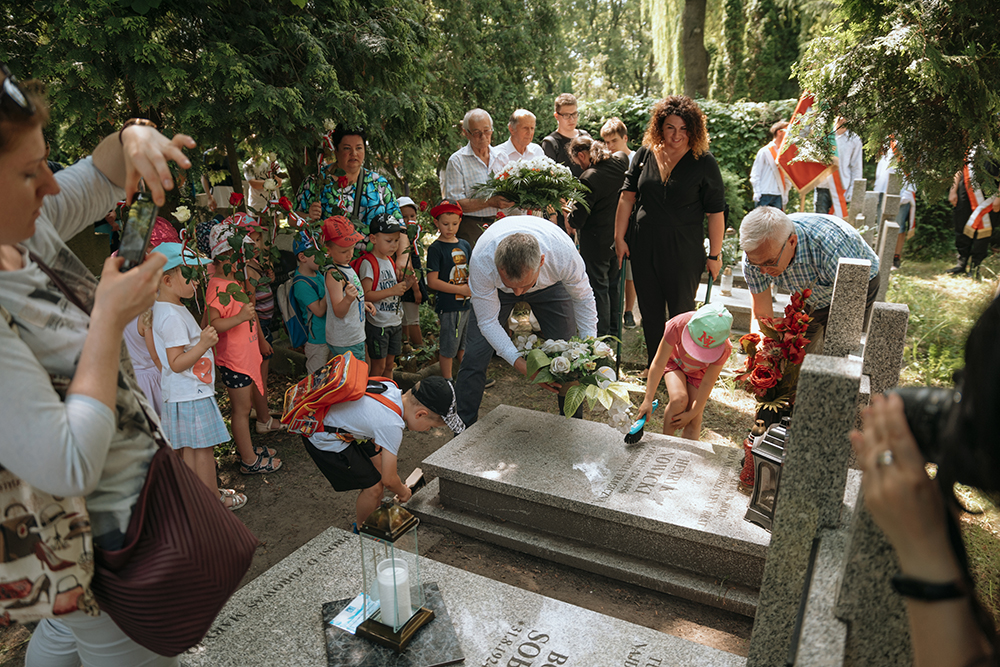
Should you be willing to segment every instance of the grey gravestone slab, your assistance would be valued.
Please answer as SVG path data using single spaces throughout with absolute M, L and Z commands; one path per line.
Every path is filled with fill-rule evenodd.
M 885 301 L 890 278 L 897 239 L 900 232 L 900 227 L 895 221 L 885 221 L 879 239 L 878 253 L 880 266 L 880 284 L 876 300 Z
M 825 355 L 833 357 L 844 357 L 859 350 L 862 332 L 871 265 L 871 261 L 842 257 L 839 261 L 825 334 L 823 351 Z
M 854 424 L 861 371 L 861 361 L 814 355 L 807 355 L 801 369 L 793 418 L 778 491 L 772 534 L 750 646 L 748 665 L 767 667 L 783 664 L 791 641 L 813 540 L 821 528 L 835 528 L 840 523 L 848 473 L 849 431 Z
M 465 661 L 464 656 L 448 610 L 437 582 L 424 583 L 425 597 L 424 607 L 434 612 L 435 620 L 419 630 L 404 652 L 398 653 L 391 649 L 376 644 L 333 625 L 332 620 L 353 600 L 354 596 L 323 604 L 322 612 L 326 638 L 328 667 L 343 667 L 347 665 L 354 667 L 441 667 Z
M 834 615 L 836 595 L 840 587 L 847 530 L 843 528 L 820 530 L 818 549 L 804 612 L 803 623 L 797 646 L 794 664 L 798 667 L 838 667 L 842 666 L 847 630 L 846 624 Z
M 862 213 L 864 216 L 864 225 L 858 224 L 857 227 L 866 226 L 869 228 L 862 235 L 870 245 L 874 245 L 875 234 L 877 230 L 879 218 L 878 214 L 879 202 L 879 193 L 875 192 L 866 192 Z
M 439 479 L 434 479 L 407 501 L 407 508 L 426 524 L 440 526 L 471 537 L 613 579 L 751 617 L 756 613 L 758 593 L 756 589 L 736 584 L 731 580 L 716 576 L 702 575 L 676 567 L 662 560 L 652 560 L 595 547 L 587 542 L 558 537 L 508 521 L 503 522 L 474 513 L 444 508 L 439 501 Z
M 894 303 L 876 302 L 873 307 L 865 348 L 863 372 L 870 377 L 871 382 L 870 391 L 872 395 L 880 394 L 897 385 L 902 362 L 908 324 L 909 310 L 907 305 Z
M 842 584 L 837 598 L 836 615 L 848 624 L 845 658 L 845 664 L 859 665 L 902 666 L 912 664 L 911 646 L 908 621 L 903 599 L 890 588 L 890 578 L 899 571 L 899 565 L 893 549 L 865 507 L 862 493 L 859 497 L 849 535 L 843 567 Z
M 764 529 L 743 520 L 748 498 L 738 492 L 738 474 L 743 455 L 738 449 L 645 432 L 642 442 L 625 446 L 621 434 L 606 425 L 502 405 L 424 460 L 425 471 L 440 478 L 440 501 L 445 508 L 467 511 L 500 521 L 509 521 L 559 537 L 584 541 L 596 547 L 654 560 L 754 587 L 759 583 L 769 535 Z
M 847 222 L 857 228 L 856 220 L 857 216 L 863 214 L 863 210 L 867 185 L 866 179 L 855 179 L 852 185 L 851 198 L 848 209 L 848 215 Z
M 465 656 L 465 666 L 504 665 L 542 667 L 547 663 L 568 667 L 618 665 L 695 667 L 737 667 L 746 663 L 743 658 L 520 589 L 426 559 L 421 559 L 421 575 L 424 581 L 437 581 Z M 326 666 L 327 658 L 322 613 L 323 603 L 355 596 L 361 589 L 359 537 L 331 527 L 238 591 L 225 606 L 204 641 L 180 658 L 189 667 Z

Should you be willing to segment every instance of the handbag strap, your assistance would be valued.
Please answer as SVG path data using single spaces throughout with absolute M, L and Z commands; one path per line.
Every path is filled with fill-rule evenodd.
M 50 279 L 53 283 L 68 300 L 89 316 L 91 313 L 91 308 L 85 305 L 76 293 L 71 289 L 57 272 L 50 267 L 38 256 L 34 252 L 29 250 L 29 257 Z

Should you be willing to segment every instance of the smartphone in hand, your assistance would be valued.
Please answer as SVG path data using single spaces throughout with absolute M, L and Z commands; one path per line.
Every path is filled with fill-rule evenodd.
M 148 192 L 141 190 L 134 195 L 125 226 L 122 233 L 122 239 L 117 254 L 125 260 L 120 271 L 126 271 L 140 264 L 144 261 L 158 209 Z

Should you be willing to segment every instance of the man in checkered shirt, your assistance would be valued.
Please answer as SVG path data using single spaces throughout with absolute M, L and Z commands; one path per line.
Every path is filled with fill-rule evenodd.
M 878 257 L 856 229 L 833 215 L 810 213 L 795 213 L 788 215 L 774 207 L 759 207 L 743 218 L 740 229 L 740 243 L 743 250 L 743 271 L 748 288 L 752 295 L 752 314 L 755 319 L 773 317 L 770 287 L 775 284 L 793 293 L 809 288 L 813 291 L 806 303 L 812 317 L 806 336 L 811 342 L 807 351 L 818 353 L 822 351 L 822 343 L 840 258 L 869 260 L 871 264 L 866 305 L 866 319 L 876 298 L 880 282 Z

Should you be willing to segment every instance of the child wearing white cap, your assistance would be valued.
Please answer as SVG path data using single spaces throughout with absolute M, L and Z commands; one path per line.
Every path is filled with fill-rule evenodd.
M 704 408 L 716 380 L 730 355 L 732 347 L 729 337 L 731 332 L 732 316 L 726 308 L 717 304 L 708 304 L 697 310 L 684 313 L 670 319 L 665 325 L 664 334 L 651 365 L 648 376 L 645 398 L 639 409 L 637 418 L 652 414 L 652 404 L 661 376 L 664 380 L 669 399 L 664 412 L 663 432 L 671 436 L 678 429 L 682 429 L 682 437 L 693 440 L 700 439 L 701 425 Z

